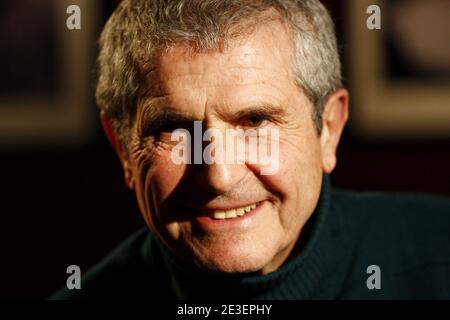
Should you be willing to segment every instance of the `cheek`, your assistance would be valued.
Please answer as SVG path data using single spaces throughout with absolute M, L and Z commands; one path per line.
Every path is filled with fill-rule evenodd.
M 150 189 L 153 194 L 155 199 L 159 199 L 163 201 L 165 199 L 173 192 L 182 179 L 185 169 L 185 165 L 175 165 L 172 161 L 170 155 L 170 151 L 165 151 L 159 153 L 153 157 L 152 165 L 147 174 L 145 183 Z
M 321 162 L 321 156 L 319 139 L 315 135 L 308 138 L 304 139 L 295 145 L 288 144 L 284 150 L 285 168 L 285 178 L 288 195 L 285 203 L 289 208 L 298 218 L 304 222 L 314 210 L 320 193 L 320 188 L 322 179 Z
M 276 185 L 279 192 L 291 194 L 294 189 L 298 189 L 304 183 L 311 179 L 315 179 L 320 175 L 321 165 L 321 156 L 319 139 L 315 136 L 310 136 L 306 137 L 282 137 L 279 144 L 278 169 L 275 174 L 260 177 L 275 186 Z
M 136 188 L 136 194 L 140 208 L 144 218 L 151 230 L 163 236 L 163 238 L 171 238 L 175 236 L 179 233 L 178 227 L 174 226 L 166 225 L 160 217 L 159 209 L 162 202 L 172 194 L 182 179 L 185 169 L 185 165 L 176 165 L 171 161 L 170 150 L 158 150 L 157 152 L 153 152 L 151 156 L 151 161 L 142 162 L 138 170 L 139 179 L 138 188 Z
M 291 137 L 280 140 L 279 157 L 279 169 L 276 175 L 262 176 L 265 185 L 270 187 L 272 192 L 278 195 L 279 199 L 279 219 L 284 230 L 290 232 L 295 232 L 307 219 L 314 209 L 316 205 L 320 191 L 322 176 L 320 157 L 320 145 L 317 136 L 309 135 L 306 137 Z

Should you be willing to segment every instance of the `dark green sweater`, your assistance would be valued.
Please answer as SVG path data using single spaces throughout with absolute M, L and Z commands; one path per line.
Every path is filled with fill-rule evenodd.
M 450 199 L 441 197 L 407 194 L 360 193 L 330 189 L 328 176 L 325 176 L 319 204 L 301 234 L 302 248 L 299 255 L 286 263 L 277 271 L 267 275 L 226 276 L 202 272 L 192 265 L 173 256 L 157 238 L 146 229 L 140 230 L 125 241 L 106 258 L 83 277 L 81 290 L 62 290 L 54 295 L 53 299 L 94 299 L 101 298 L 150 299 L 218 299 L 222 298 L 284 299 L 450 299 Z M 372 275 L 366 272 L 369 265 L 378 265 L 381 272 L 381 289 L 367 289 L 367 279 Z

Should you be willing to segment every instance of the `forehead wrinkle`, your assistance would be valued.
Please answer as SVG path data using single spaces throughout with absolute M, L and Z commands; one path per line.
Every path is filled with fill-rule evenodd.
M 291 54 L 282 54 L 281 50 L 277 55 L 272 48 L 268 49 L 263 52 L 258 52 L 250 45 L 244 45 L 244 49 L 241 45 L 236 48 L 237 52 L 229 51 L 222 53 L 209 53 L 205 54 L 200 53 L 193 56 L 186 56 L 185 54 L 176 52 L 172 54 L 161 56 L 155 65 L 161 70 L 160 74 L 165 75 L 167 71 L 173 70 L 175 64 L 178 76 L 214 73 L 224 73 L 224 71 L 237 69 L 238 71 L 247 69 L 264 70 L 268 70 L 278 72 L 280 68 L 283 73 L 291 73 L 291 64 L 289 63 Z M 269 65 L 274 65 L 276 68 L 268 68 Z
M 165 92 L 161 95 L 152 95 L 152 97 L 161 98 L 165 97 L 167 98 L 170 96 L 176 95 L 183 92 L 192 92 L 192 90 L 201 90 L 210 88 L 223 87 L 229 88 L 238 87 L 242 88 L 248 86 L 259 86 L 257 87 L 264 86 L 268 86 L 274 88 L 278 91 L 282 91 L 282 90 L 281 86 L 277 86 L 276 84 L 272 84 L 265 81 L 259 81 L 257 82 L 245 84 L 230 84 L 226 85 L 222 84 L 212 84 L 206 85 L 192 86 L 188 88 L 184 88 L 176 90 L 174 90 L 170 92 Z M 232 94 L 232 92 L 229 93 Z
M 231 113 L 220 109 L 228 109 L 231 111 L 236 109 L 243 110 L 249 106 L 276 105 L 286 107 L 291 99 L 291 97 L 286 95 L 282 88 L 273 83 L 269 83 L 264 81 L 259 81 L 259 82 L 246 85 L 241 85 L 241 87 L 248 86 L 253 86 L 258 87 L 257 91 L 266 92 L 262 98 L 261 96 L 256 100 L 252 99 L 252 95 L 244 94 L 250 98 L 242 100 L 237 94 L 233 94 L 232 90 L 226 95 L 232 97 L 237 97 L 237 99 L 229 98 L 219 99 L 219 101 L 206 100 L 199 103 L 190 99 L 189 94 L 195 91 L 196 87 L 187 89 L 183 89 L 175 92 L 169 92 L 159 95 L 152 95 L 147 97 L 145 101 L 141 105 L 141 109 L 154 109 L 149 111 L 152 113 L 155 112 L 159 109 L 165 111 L 176 112 L 180 114 L 198 119 L 203 118 L 208 114 L 220 113 Z M 192 108 L 190 112 L 177 107 L 177 104 L 172 104 L 170 96 L 175 94 L 180 95 L 186 98 L 183 107 L 195 106 L 200 105 L 204 106 L 204 112 L 198 112 L 199 108 Z M 267 86 L 274 88 L 280 94 L 268 94 Z M 206 87 L 204 86 L 198 87 L 198 89 L 203 90 L 214 85 L 210 85 Z M 187 91 L 186 95 L 182 94 Z M 236 85 L 228 85 L 231 87 Z M 272 88 L 271 92 L 275 92 Z
M 214 75 L 219 74 L 223 75 L 230 74 L 227 76 L 240 75 L 243 70 L 250 71 L 260 71 L 264 74 L 268 73 L 272 74 L 276 74 L 290 76 L 291 74 L 290 70 L 281 67 L 277 68 L 272 68 L 257 66 L 235 66 L 233 67 L 214 68 L 214 71 L 197 72 L 193 72 L 179 73 L 164 77 L 160 71 L 158 74 L 158 79 L 154 76 L 150 76 L 149 79 L 154 81 L 158 80 L 161 81 L 171 81 L 172 79 L 188 77 L 204 77 L 208 75 Z M 253 75 L 257 72 L 248 72 Z M 153 71 L 149 74 L 154 73 Z
M 182 95 L 187 99 L 198 94 L 205 97 L 206 92 L 203 92 L 208 89 L 216 89 L 214 93 L 220 95 L 227 94 L 225 95 L 239 94 L 243 90 L 249 90 L 245 95 L 261 94 L 262 91 L 266 95 L 279 95 L 286 96 L 287 92 L 286 84 L 289 83 L 294 88 L 298 88 L 294 81 L 285 81 L 283 77 L 277 77 L 272 74 L 272 78 L 266 77 L 260 77 L 256 76 L 251 78 L 252 79 L 231 76 L 224 80 L 222 79 L 215 79 L 212 77 L 211 81 L 198 81 L 192 80 L 188 82 L 184 79 L 175 80 L 160 86 L 153 86 L 153 88 L 159 88 L 160 90 L 150 92 L 153 97 L 164 96 L 168 98 L 171 96 Z M 275 80 L 279 78 L 279 82 Z

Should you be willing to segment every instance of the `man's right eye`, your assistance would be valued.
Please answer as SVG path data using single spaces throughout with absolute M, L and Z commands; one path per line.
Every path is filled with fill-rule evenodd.
M 191 123 L 175 121 L 164 121 L 162 122 L 161 122 L 146 126 L 146 129 L 142 131 L 144 136 L 148 136 L 157 137 L 161 136 L 163 134 L 170 134 L 179 129 L 184 129 L 192 132 L 193 124 Z
M 175 124 L 171 124 L 173 123 L 169 124 L 165 124 L 158 126 L 154 129 L 154 132 L 158 134 L 165 133 L 171 133 L 176 130 L 180 128 L 180 127 Z

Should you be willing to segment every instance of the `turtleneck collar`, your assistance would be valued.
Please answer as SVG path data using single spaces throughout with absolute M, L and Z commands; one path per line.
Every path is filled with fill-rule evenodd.
M 167 269 L 175 296 L 179 299 L 212 299 L 223 298 L 282 299 L 330 299 L 336 296 L 344 280 L 346 267 L 344 262 L 348 254 L 345 237 L 342 231 L 342 224 L 337 213 L 333 213 L 331 201 L 329 175 L 324 175 L 320 197 L 315 210 L 302 231 L 300 239 L 303 243 L 298 255 L 292 258 L 275 271 L 266 275 L 221 275 L 204 272 L 194 265 L 178 258 L 156 237 L 154 238 L 162 259 L 152 262 L 162 264 L 161 268 Z

